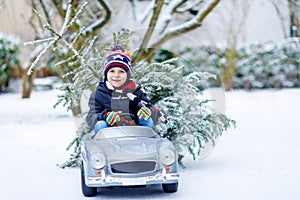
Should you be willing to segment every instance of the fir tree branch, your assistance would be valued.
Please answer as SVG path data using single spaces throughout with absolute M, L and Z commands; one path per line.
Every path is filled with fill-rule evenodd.
M 83 12 L 83 11 L 87 5 L 89 3 L 85 2 L 83 4 L 75 14 L 74 16 L 67 25 L 66 30 L 68 30 L 76 21 L 81 15 Z
M 43 56 L 57 40 L 59 38 L 57 38 L 53 40 L 42 50 L 34 61 L 29 68 L 27 72 L 28 75 L 32 75 L 31 74 L 39 61 L 40 61 Z
M 70 19 L 72 7 L 73 0 L 69 0 L 67 4 L 67 6 L 66 15 L 64 19 L 65 19 L 61 29 L 58 35 L 62 36 L 67 30 L 69 22 L 70 22 Z
M 39 20 L 42 24 L 42 27 L 45 27 L 43 28 L 47 27 L 51 27 L 51 26 L 45 18 L 44 20 L 44 18 L 37 10 L 33 8 L 34 13 L 38 16 Z
M 43 0 L 39 0 L 41 6 L 47 20 L 48 24 L 50 24 L 52 26 L 49 14 L 47 11 L 46 6 Z
M 55 63 L 55 66 L 58 67 L 59 66 L 67 63 L 70 62 L 76 58 L 76 55 L 74 55 L 67 58 L 68 59 L 62 60 L 60 61 Z
M 31 16 L 29 20 L 30 25 L 32 26 L 35 31 L 36 35 L 38 35 L 37 27 L 36 26 L 33 21 L 34 21 L 34 14 L 32 15 Z M 31 0 L 32 9 L 34 12 L 35 14 L 35 10 L 37 10 L 35 1 L 33 0 Z M 40 26 L 41 27 L 42 27 L 42 23 L 43 24 L 40 18 L 38 18 L 38 23 Z
M 84 56 L 81 55 L 72 45 L 73 44 L 71 44 L 63 38 L 61 38 L 61 40 L 68 48 L 68 49 L 72 51 L 79 61 L 80 63 L 80 65 L 87 67 L 94 75 L 95 77 L 99 77 L 98 73 L 93 69 L 91 65 L 86 64 Z M 96 37 L 94 37 L 94 38 L 90 45 L 90 50 L 91 48 L 91 47 L 94 43 L 96 39 Z
M 26 42 L 24 43 L 25 47 L 27 45 L 37 45 L 41 43 L 50 42 L 56 39 L 56 37 L 51 37 L 49 38 L 42 39 Z

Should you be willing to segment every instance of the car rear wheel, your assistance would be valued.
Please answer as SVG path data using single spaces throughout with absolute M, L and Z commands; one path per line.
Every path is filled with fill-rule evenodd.
M 174 183 L 162 184 L 162 188 L 165 193 L 173 193 L 177 191 L 178 187 L 178 182 Z
M 90 187 L 86 186 L 85 180 L 85 176 L 83 162 L 81 165 L 81 180 L 82 192 L 84 196 L 89 197 L 95 196 L 97 193 L 97 187 Z

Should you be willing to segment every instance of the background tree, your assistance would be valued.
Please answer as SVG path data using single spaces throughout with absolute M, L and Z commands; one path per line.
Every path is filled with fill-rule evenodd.
M 280 27 L 282 32 L 284 36 L 284 38 L 288 38 L 289 36 L 289 32 L 287 28 L 286 19 L 289 14 L 289 13 L 286 12 L 290 10 L 288 9 L 285 10 L 281 8 L 285 8 L 289 6 L 286 5 L 288 4 L 290 0 L 285 1 L 275 0 L 270 0 L 271 3 L 275 9 L 276 12 L 280 23 Z
M 234 84 L 233 80 L 236 74 L 237 67 L 238 63 L 238 50 L 240 43 L 243 39 L 245 31 L 245 23 L 248 18 L 248 13 L 250 5 L 248 1 L 236 0 L 231 0 L 226 2 L 228 3 L 223 5 L 224 9 L 218 12 L 216 17 L 217 21 L 222 21 L 222 27 L 220 31 L 226 32 L 225 36 L 226 35 L 224 43 L 217 43 L 213 41 L 211 46 L 203 45 L 196 47 L 187 48 L 181 52 L 181 55 L 186 56 L 187 59 L 195 65 L 199 67 L 199 70 L 204 71 L 209 71 L 217 75 L 219 79 L 213 83 L 214 86 L 218 86 L 222 85 L 225 89 L 225 90 L 229 90 L 233 88 Z M 217 30 L 212 30 L 215 32 Z
M 184 0 L 168 1 L 170 2 L 164 4 L 164 0 L 156 0 L 152 3 L 153 7 L 153 10 L 147 30 L 139 47 L 135 57 L 133 61 L 140 61 L 143 59 L 150 61 L 153 57 L 157 49 L 161 47 L 165 43 L 171 39 L 187 33 L 201 26 L 203 21 L 212 10 L 216 7 L 220 0 L 194 0 L 190 1 Z M 173 23 L 178 15 L 184 15 L 189 17 L 186 21 L 177 22 L 176 24 Z M 134 12 L 138 12 L 136 8 L 133 8 Z M 148 13 L 146 11 L 146 16 Z M 144 22 L 142 20 L 140 23 Z
M 280 22 L 280 26 L 285 38 L 292 37 L 299 37 L 300 35 L 300 2 L 296 0 L 288 0 L 284 1 L 276 0 L 270 0 L 271 3 L 274 7 L 278 16 Z M 285 19 L 289 18 L 288 19 L 288 20 Z M 285 22 L 289 21 L 288 22 L 288 23 Z
M 292 37 L 300 37 L 300 2 L 296 0 L 288 0 L 288 3 L 290 11 L 290 32 Z
M 243 28 L 244 28 L 245 21 L 247 18 L 248 11 L 249 5 L 247 2 L 238 0 L 232 0 L 231 8 L 228 10 L 232 10 L 231 11 L 229 15 L 230 17 L 228 23 L 228 29 L 227 48 L 224 56 L 225 60 L 225 62 L 224 63 L 220 62 L 218 64 L 220 70 L 220 74 L 225 90 L 229 90 L 229 89 L 233 88 L 233 78 L 236 74 L 238 56 L 237 55 L 237 42 L 239 37 L 241 37 Z M 221 56 L 220 61 L 222 60 L 223 56 Z

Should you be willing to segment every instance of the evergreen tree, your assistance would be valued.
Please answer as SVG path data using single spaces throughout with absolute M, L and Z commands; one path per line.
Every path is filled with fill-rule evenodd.
M 201 98 L 202 93 L 201 88 L 204 88 L 209 78 L 215 78 L 215 75 L 205 72 L 194 71 L 185 75 L 185 66 L 180 66 L 182 62 L 179 57 L 159 63 L 148 64 L 144 63 L 137 64 L 134 69 L 135 78 L 142 84 L 146 91 L 151 102 L 168 115 L 168 123 L 166 124 L 161 123 L 156 126 L 156 129 L 162 137 L 166 137 L 173 142 L 179 154 L 179 163 L 182 164 L 182 160 L 186 152 L 193 156 L 194 159 L 201 155 L 202 148 L 209 142 L 210 142 L 214 145 L 217 138 L 230 127 L 235 125 L 235 121 L 230 119 L 223 114 L 219 113 L 214 113 L 211 106 L 208 103 L 213 100 Z

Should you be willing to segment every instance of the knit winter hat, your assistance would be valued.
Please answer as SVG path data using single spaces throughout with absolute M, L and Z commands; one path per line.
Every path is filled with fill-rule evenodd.
M 123 69 L 127 72 L 127 77 L 128 79 L 131 78 L 131 60 L 128 54 L 124 52 L 124 50 L 122 47 L 118 46 L 113 48 L 113 51 L 112 51 L 106 55 L 104 66 L 103 75 L 107 80 L 107 73 L 111 68 L 115 67 L 119 67 Z

